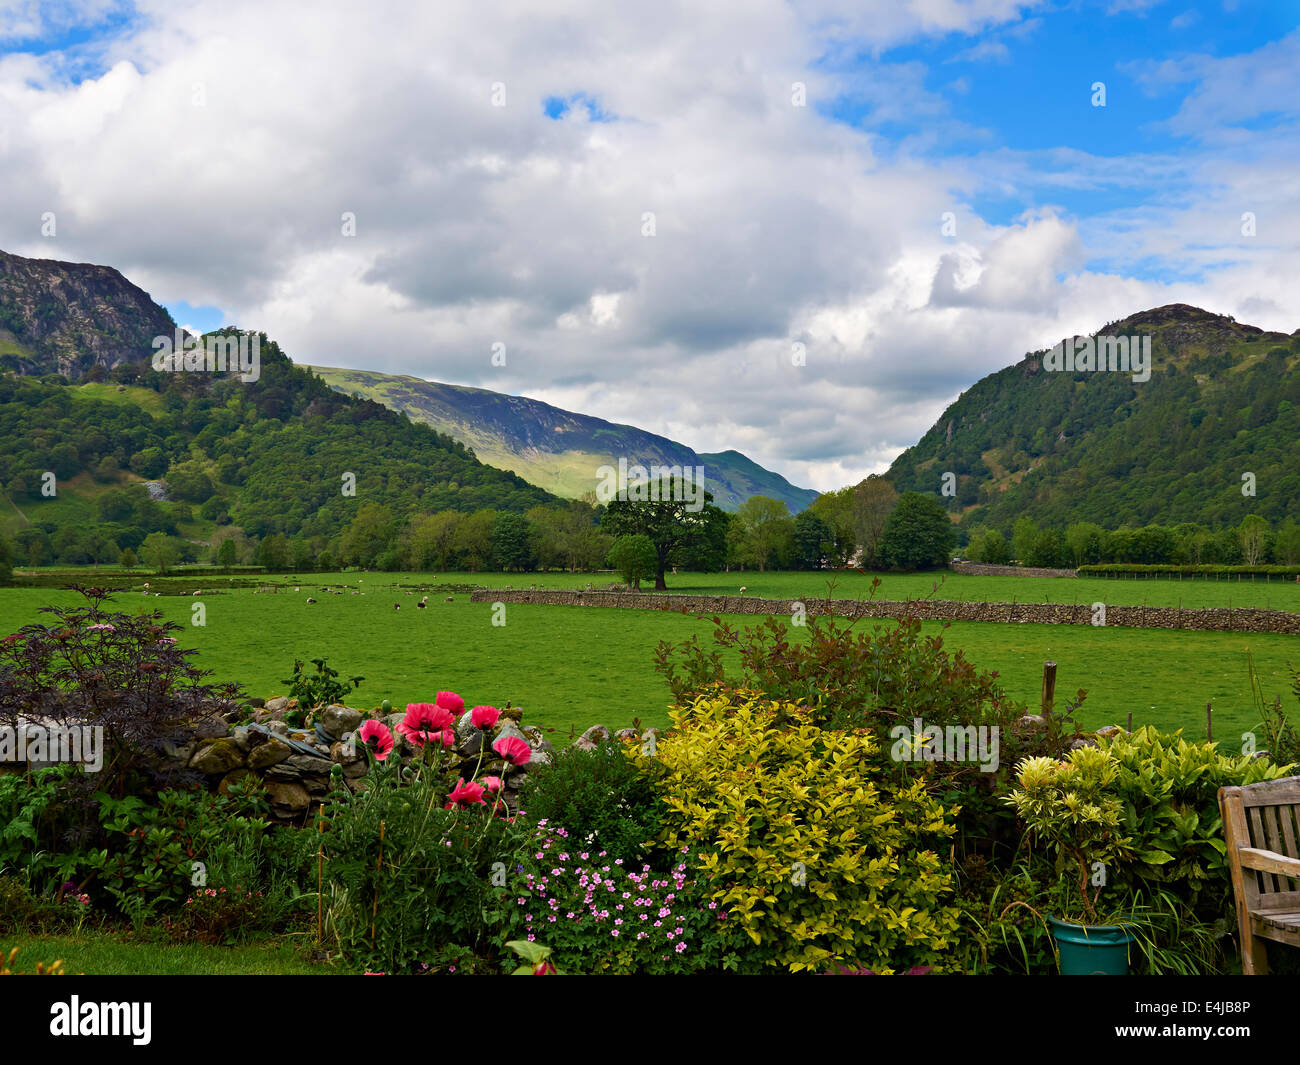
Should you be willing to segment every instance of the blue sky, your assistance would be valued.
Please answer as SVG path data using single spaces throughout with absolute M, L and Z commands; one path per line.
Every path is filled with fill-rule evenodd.
M 299 362 L 375 369 L 522 394 L 671 436 L 706 452 L 736 448 L 802 485 L 831 489 L 882 469 L 974 381 L 1034 350 L 1149 307 L 1183 301 L 1286 333 L 1300 327 L 1300 1 L 718 0 L 708 4 L 443 0 L 427 9 L 397 0 L 374 0 L 363 19 L 343 0 L 0 1 L 0 248 L 19 254 L 112 264 L 193 328 L 262 328 Z M 1106 107 L 1091 105 L 1096 81 L 1105 82 Z M 40 231 L 47 213 L 58 216 L 57 236 Z

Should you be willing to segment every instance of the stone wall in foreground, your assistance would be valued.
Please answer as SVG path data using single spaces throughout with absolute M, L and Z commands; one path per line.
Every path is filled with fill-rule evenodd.
M 472 602 L 491 603 L 579 606 L 671 611 L 707 615 L 718 614 L 793 615 L 800 604 L 808 614 L 832 613 L 845 618 L 893 618 L 909 615 L 925 620 L 949 620 L 1066 625 L 1091 625 L 1095 616 L 1091 605 L 914 600 L 901 602 L 814 598 L 795 600 L 732 596 L 705 596 L 671 593 L 476 589 L 471 595 Z M 1214 608 L 1202 609 L 1106 605 L 1105 625 L 1123 627 L 1274 633 L 1300 635 L 1300 614 L 1274 610 Z

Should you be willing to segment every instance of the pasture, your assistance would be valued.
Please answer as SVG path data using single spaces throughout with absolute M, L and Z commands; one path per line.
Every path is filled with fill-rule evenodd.
M 525 721 L 566 736 L 592 725 L 667 724 L 668 688 L 652 667 L 652 651 L 661 638 L 678 643 L 695 633 L 707 637 L 711 622 L 666 612 L 510 604 L 502 627 L 492 625 L 492 605 L 470 603 L 465 585 L 566 588 L 605 587 L 611 575 L 557 574 L 282 574 L 256 579 L 261 588 L 221 589 L 227 577 L 188 578 L 206 611 L 204 626 L 194 626 L 188 586 L 137 573 L 134 590 L 115 593 L 115 609 L 156 610 L 185 627 L 182 643 L 199 651 L 197 662 L 218 680 L 239 682 L 253 696 L 284 694 L 294 659 L 326 658 L 342 674 L 367 678 L 349 702 L 362 707 L 430 700 L 439 689 L 456 690 L 470 703 L 513 704 L 526 708 Z M 1215 738 L 1235 737 L 1255 727 L 1246 668 L 1246 648 L 1253 654 L 1268 699 L 1279 694 L 1290 711 L 1295 706 L 1285 665 L 1300 662 L 1295 636 L 961 622 L 948 625 L 943 641 L 983 669 L 996 670 L 1011 696 L 1036 708 L 1043 660 L 1058 662 L 1057 706 L 1083 687 L 1089 694 L 1077 718 L 1086 727 L 1127 722 L 1186 729 L 1189 738 L 1204 738 L 1205 703 L 1215 704 Z M 924 597 L 940 579 L 938 598 L 1093 602 L 1198 606 L 1259 605 L 1300 611 L 1300 586 L 1261 582 L 1064 580 L 934 574 L 883 576 L 876 598 Z M 669 591 L 754 595 L 773 598 L 827 595 L 825 578 L 808 573 L 748 573 L 670 575 Z M 0 634 L 39 619 L 40 606 L 77 604 L 78 594 L 60 590 L 8 588 L 0 590 Z M 851 572 L 839 575 L 835 596 L 866 597 L 872 578 Z M 143 582 L 188 594 L 143 595 Z M 736 616 L 733 624 L 756 624 L 759 618 Z M 341 595 L 320 591 L 325 586 L 349 589 Z M 425 594 L 427 609 L 415 608 Z

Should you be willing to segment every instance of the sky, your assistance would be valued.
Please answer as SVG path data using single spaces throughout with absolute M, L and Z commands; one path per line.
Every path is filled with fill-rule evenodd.
M 504 391 L 663 434 L 704 452 L 735 448 L 800 485 L 829 491 L 886 469 L 969 385 L 1025 355 L 1147 308 L 1181 301 L 1290 334 L 1300 323 L 1300 0 L 1014 2 L 1010 0 L 609 0 L 372 2 L 0 0 L 0 248 L 19 255 L 113 265 L 190 327 L 262 329 L 297 363 L 363 368 Z

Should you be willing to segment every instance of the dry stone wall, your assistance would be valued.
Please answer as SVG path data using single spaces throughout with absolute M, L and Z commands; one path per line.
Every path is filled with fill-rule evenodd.
M 1061 569 L 988 564 L 967 562 L 951 563 L 949 568 L 958 573 L 967 575 L 1066 578 L 1077 578 L 1078 574 L 1075 569 Z
M 916 600 L 896 601 L 808 598 L 797 600 L 731 596 L 700 596 L 683 594 L 580 591 L 504 590 L 479 589 L 470 594 L 473 602 L 604 607 L 682 612 L 707 615 L 719 613 L 792 616 L 800 604 L 808 613 L 829 613 L 848 618 L 895 618 L 909 615 L 924 620 L 948 620 L 1065 625 L 1092 625 L 1094 616 L 1091 605 Z M 1300 635 L 1300 614 L 1274 610 L 1213 608 L 1203 609 L 1107 605 L 1105 612 L 1106 626 L 1123 627 L 1271 633 Z

